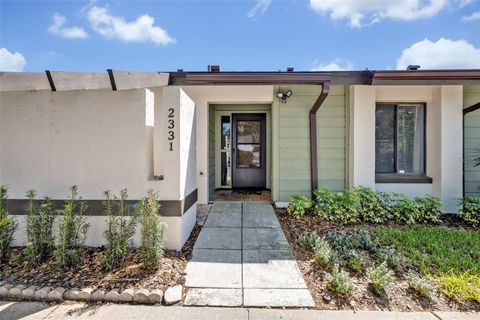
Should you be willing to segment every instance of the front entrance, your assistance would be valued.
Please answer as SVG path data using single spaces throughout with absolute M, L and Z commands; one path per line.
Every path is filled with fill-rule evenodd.
M 241 114 L 232 114 L 232 188 L 266 188 L 266 114 L 249 114 L 243 113 Z

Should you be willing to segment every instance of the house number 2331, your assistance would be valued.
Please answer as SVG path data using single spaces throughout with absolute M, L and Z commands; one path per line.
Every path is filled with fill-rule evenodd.
M 168 111 L 168 134 L 167 138 L 169 141 L 169 151 L 173 151 L 173 144 L 175 137 L 174 129 L 175 127 L 175 112 L 173 108 L 169 108 Z

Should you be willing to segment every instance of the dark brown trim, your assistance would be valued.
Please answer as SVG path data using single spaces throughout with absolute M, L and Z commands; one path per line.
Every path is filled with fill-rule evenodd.
M 160 208 L 160 216 L 171 217 L 179 217 L 186 213 L 198 200 L 198 189 L 195 189 L 182 200 L 159 200 Z M 25 209 L 29 201 L 28 199 L 7 199 L 7 209 L 11 215 L 25 215 Z M 105 216 L 103 208 L 103 200 L 83 200 L 87 206 L 85 216 Z M 62 208 L 65 202 L 65 199 L 54 199 L 53 202 L 54 210 L 58 210 Z M 126 204 L 132 208 L 137 204 L 139 200 L 127 200 Z M 34 200 L 35 204 L 40 204 L 42 200 Z
M 51 89 L 54 93 L 56 90 L 56 88 L 51 74 L 50 70 L 46 70 L 45 72 Z
M 107 69 L 107 73 L 108 73 L 111 85 L 113 91 L 117 91 L 117 89 L 113 73 L 113 70 L 111 69 Z
M 319 96 L 310 110 L 309 116 L 310 120 L 310 163 L 311 183 L 311 187 L 312 197 L 314 190 L 318 189 L 318 169 L 317 140 L 317 128 L 316 113 L 323 103 L 327 97 L 329 93 L 330 85 L 330 81 L 325 81 L 322 86 L 322 91 Z
M 185 79 L 187 84 L 194 85 L 214 85 L 218 84 L 241 85 L 264 84 L 323 84 L 325 81 L 329 81 L 331 77 L 331 73 L 315 73 L 283 72 L 217 72 L 213 73 L 185 73 Z
M 390 71 L 375 71 L 374 73 L 373 80 L 441 80 L 480 80 L 480 69 L 472 69 L 470 70 L 412 70 Z
M 420 183 L 431 184 L 433 180 L 431 177 L 420 175 L 395 174 L 375 174 L 375 183 Z
M 477 110 L 480 109 L 480 102 L 477 103 L 469 107 L 463 109 L 463 115 L 465 115 L 469 113 Z

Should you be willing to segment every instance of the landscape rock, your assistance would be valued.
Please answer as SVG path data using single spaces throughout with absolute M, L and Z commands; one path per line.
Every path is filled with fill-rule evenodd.
M 66 289 L 62 287 L 58 287 L 48 293 L 47 296 L 48 300 L 56 301 L 60 301 L 63 300 L 63 296 L 66 290 Z
M 120 302 L 119 299 L 120 296 L 119 291 L 118 289 L 113 289 L 109 291 L 105 294 L 105 301 L 114 302 Z
M 163 298 L 163 291 L 159 289 L 153 289 L 148 295 L 148 299 L 150 303 L 161 303 Z
M 87 301 L 91 299 L 91 295 L 94 291 L 94 289 L 92 288 L 85 288 L 81 289 L 77 296 L 79 300 Z
M 23 297 L 29 299 L 33 299 L 34 297 L 34 295 L 38 288 L 37 286 L 30 286 L 22 291 L 22 293 Z
M 48 295 L 48 293 L 52 290 L 51 287 L 45 286 L 47 287 L 43 287 L 35 292 L 34 297 L 37 300 L 43 300 L 47 299 Z
M 14 298 L 21 298 L 22 296 L 22 292 L 25 288 L 26 290 L 26 286 L 22 285 L 17 285 L 15 286 L 9 290 L 8 296 Z
M 133 296 L 133 300 L 134 302 L 143 303 L 149 303 L 148 294 L 149 294 L 149 290 L 145 289 L 138 289 L 140 290 L 136 290 Z
M 90 300 L 97 301 L 105 301 L 105 294 L 108 292 L 104 289 L 101 288 L 96 290 L 91 294 Z
M 7 297 L 8 293 L 9 295 L 9 290 L 14 286 L 10 284 L 4 284 L 4 285 L 0 287 L 0 297 Z
M 177 285 L 173 287 L 169 287 L 165 292 L 164 297 L 164 301 L 167 305 L 171 305 L 179 302 L 182 300 L 183 292 L 183 286 L 181 285 Z
M 64 293 L 64 299 L 69 300 L 79 300 L 78 295 L 80 291 L 80 289 L 78 288 L 72 288 Z
M 132 302 L 133 300 L 134 290 L 132 289 L 125 289 L 119 294 L 118 301 L 121 302 Z

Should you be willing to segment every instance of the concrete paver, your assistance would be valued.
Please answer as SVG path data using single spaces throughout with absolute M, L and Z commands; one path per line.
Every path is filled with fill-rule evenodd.
M 287 240 L 281 228 L 243 228 L 243 249 L 248 250 L 289 250 L 290 248 Z
M 238 212 L 213 212 L 208 215 L 203 227 L 233 227 L 242 228 L 242 213 Z
M 212 206 L 209 213 L 216 212 L 234 212 L 241 213 L 242 211 L 242 203 L 240 202 L 215 202 Z
M 190 290 L 184 303 L 184 305 L 191 306 L 213 306 L 234 307 L 238 307 L 242 305 L 243 301 L 243 296 L 242 289 L 206 288 L 194 288 Z
M 315 304 L 311 295 L 308 289 L 250 289 L 244 289 L 244 307 L 296 307 L 300 306 L 305 307 L 314 307 Z
M 246 228 L 281 228 L 280 224 L 274 213 L 243 213 L 243 227 Z
M 202 228 L 199 236 L 194 246 L 194 250 L 197 249 L 228 249 L 232 250 L 237 249 L 241 249 L 241 228 Z

